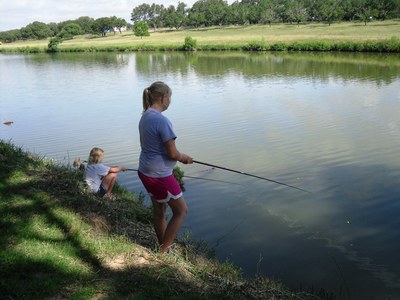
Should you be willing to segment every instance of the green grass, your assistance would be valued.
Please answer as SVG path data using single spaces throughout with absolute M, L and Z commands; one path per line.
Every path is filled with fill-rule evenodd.
M 105 37 L 88 35 L 75 37 L 74 39 L 68 40 L 59 45 L 59 51 L 129 51 L 152 50 L 182 50 L 185 38 L 189 36 L 196 40 L 198 50 L 274 50 L 331 51 L 364 51 L 397 52 L 399 48 L 400 34 L 400 20 L 391 20 L 389 21 L 379 21 L 368 23 L 366 26 L 362 23 L 345 22 L 332 24 L 317 23 L 296 25 L 284 24 L 241 26 L 226 26 L 194 29 L 178 30 L 161 29 L 156 32 L 152 31 L 149 37 L 138 38 L 131 32 L 110 34 Z M 49 40 L 27 41 L 0 45 L 0 51 L 4 52 L 9 51 L 32 52 L 45 51 Z M 248 44 L 261 43 L 265 46 L 255 49 Z M 392 41 L 392 46 L 376 46 L 371 44 L 391 43 L 387 41 Z M 365 43 L 370 43 L 369 47 L 365 47 Z M 397 41 L 394 48 L 393 41 Z
M 247 279 L 242 277 L 241 271 L 229 262 L 220 263 L 204 254 L 209 250 L 203 242 L 190 241 L 190 235 L 186 234 L 184 238 L 176 243 L 176 247 L 171 254 L 162 255 L 157 252 L 156 239 L 151 223 L 151 210 L 143 205 L 141 195 L 135 195 L 118 186 L 115 190 L 118 200 L 108 201 L 86 192 L 81 182 L 82 175 L 80 171 L 57 165 L 53 162 L 26 152 L 10 143 L 0 140 L 0 299 L 9 299 L 161 299 L 321 299 L 316 295 L 304 292 L 293 292 L 284 287 L 281 283 L 264 278 Z M 319 292 L 321 298 L 328 299 L 333 296 Z

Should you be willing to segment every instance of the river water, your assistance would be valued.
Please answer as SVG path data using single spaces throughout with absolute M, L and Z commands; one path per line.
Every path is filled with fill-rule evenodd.
M 279 279 L 292 288 L 312 287 L 333 292 L 341 299 L 400 299 L 400 217 L 400 58 L 396 55 L 296 53 L 271 53 L 202 52 L 190 54 L 176 53 L 133 53 L 0 55 L 0 121 L 13 120 L 12 126 L 0 125 L 0 138 L 66 165 L 78 156 L 84 161 L 93 145 L 104 148 L 106 163 L 137 168 L 140 149 L 137 125 L 142 112 L 141 97 L 143 89 L 156 80 L 166 81 L 173 89 L 172 104 L 165 114 L 174 123 L 178 148 L 198 160 L 268 178 L 306 189 L 308 193 L 270 182 L 197 164 L 180 166 L 187 175 L 231 183 L 186 178 L 185 183 L 189 214 L 181 233 L 190 232 L 193 239 L 203 240 L 215 248 L 218 259 L 231 261 L 248 276 L 260 274 Z M 128 172 L 119 175 L 119 183 L 133 192 L 145 191 L 135 173 Z

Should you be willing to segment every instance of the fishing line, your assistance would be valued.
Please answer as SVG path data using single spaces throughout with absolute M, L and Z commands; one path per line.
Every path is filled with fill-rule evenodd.
M 234 232 L 245 220 L 246 219 L 243 219 L 238 223 L 228 232 L 219 237 L 216 241 L 214 246 L 211 248 L 217 248 L 222 240 Z
M 200 177 L 185 175 L 182 176 L 182 177 L 194 179 L 198 179 L 208 181 L 210 181 L 224 183 L 236 185 L 242 185 L 239 183 L 231 182 L 227 181 L 212 179 Z M 136 169 L 127 169 L 127 171 L 139 171 Z
M 237 185 L 241 185 L 243 184 L 232 182 L 226 181 L 214 179 L 210 179 L 206 178 L 193 176 L 183 175 L 183 177 L 194 179 L 197 179 L 209 181 L 225 183 L 230 184 Z
M 236 173 L 252 177 L 264 180 L 295 189 L 308 193 L 313 193 L 309 191 L 298 187 L 281 182 L 263 177 L 257 175 L 251 174 L 245 172 L 232 169 L 220 166 L 214 165 L 209 163 L 197 161 L 198 160 L 193 160 L 193 162 L 199 164 L 212 167 L 219 169 Z

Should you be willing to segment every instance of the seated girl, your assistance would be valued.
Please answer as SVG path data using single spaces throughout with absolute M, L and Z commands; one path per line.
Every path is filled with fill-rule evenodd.
M 128 170 L 124 167 L 110 167 L 103 164 L 104 156 L 104 152 L 101 148 L 95 147 L 90 151 L 88 162 L 84 172 L 84 180 L 92 192 L 97 193 L 106 198 L 114 199 L 114 197 L 111 193 L 116 181 L 118 172 Z

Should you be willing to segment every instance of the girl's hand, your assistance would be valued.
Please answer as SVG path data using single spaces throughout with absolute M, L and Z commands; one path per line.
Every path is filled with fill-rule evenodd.
M 182 163 L 187 164 L 192 164 L 193 162 L 193 158 L 187 155 L 182 153 L 181 156 L 180 160 L 178 160 Z

